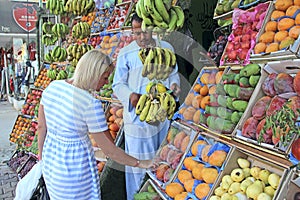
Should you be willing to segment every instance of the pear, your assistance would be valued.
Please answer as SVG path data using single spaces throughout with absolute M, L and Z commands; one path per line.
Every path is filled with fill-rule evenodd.
M 236 193 L 241 191 L 240 187 L 240 183 L 238 182 L 233 182 L 230 186 L 228 190 L 228 193 L 232 195 Z
M 272 197 L 265 193 L 260 193 L 257 198 L 257 200 L 272 200 Z
M 222 196 L 223 194 L 227 192 L 227 190 L 225 190 L 225 189 L 221 187 L 217 187 L 214 192 L 214 194 L 218 196 Z
M 251 175 L 250 172 L 250 168 L 243 168 L 244 176 L 246 178 L 250 176 Z
M 238 164 L 240 168 L 244 169 L 245 168 L 249 168 L 250 166 L 250 161 L 249 161 L 246 159 L 242 158 L 238 158 L 237 161 Z
M 248 200 L 247 195 L 246 197 L 245 193 L 241 192 L 239 192 L 234 195 L 234 196 L 238 198 L 238 200 Z
M 259 173 L 259 179 L 265 183 L 266 184 L 268 184 L 268 178 L 270 174 L 270 171 L 269 171 L 265 169 L 263 171 L 262 169 Z
M 257 179 L 259 178 L 259 173 L 261 170 L 261 168 L 257 167 L 256 165 L 254 168 L 253 166 L 250 170 L 250 172 L 251 176 L 252 176 Z
M 240 185 L 240 187 L 241 191 L 245 193 L 248 186 L 251 186 L 249 185 L 253 184 L 254 181 L 253 181 L 249 179 L 246 179 L 242 181 Z
M 232 196 L 230 194 L 226 193 L 225 193 L 221 196 L 221 200 L 231 200 L 232 198 Z
M 264 193 L 268 194 L 269 196 L 273 197 L 275 193 L 275 189 L 271 186 L 268 186 L 264 188 Z
M 232 180 L 236 182 L 241 182 L 244 178 L 244 173 L 242 169 L 241 168 L 237 168 L 233 170 L 232 169 L 231 176 Z
M 209 200 L 220 200 L 222 199 L 218 196 L 215 195 L 211 196 Z
M 223 175 L 222 182 L 222 186 L 221 187 L 225 190 L 227 191 L 232 183 L 233 183 L 233 181 L 230 175 L 225 175 L 224 177 Z
M 254 183 L 247 187 L 246 192 L 246 194 L 248 198 L 257 199 L 258 195 L 263 192 L 263 188 L 261 183 L 259 182 L 261 181 L 255 181 Z
M 274 173 L 273 173 L 269 175 L 268 179 L 268 183 L 275 189 L 277 189 L 278 185 L 279 185 L 280 179 L 279 175 L 278 175 Z

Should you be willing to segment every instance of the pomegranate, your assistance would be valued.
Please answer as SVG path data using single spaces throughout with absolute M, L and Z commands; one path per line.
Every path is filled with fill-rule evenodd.
M 292 144 L 291 151 L 293 156 L 298 160 L 300 160 L 300 138 L 296 139 Z

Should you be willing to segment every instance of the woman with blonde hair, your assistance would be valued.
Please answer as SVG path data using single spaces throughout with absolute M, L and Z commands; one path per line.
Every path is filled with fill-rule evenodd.
M 109 74 L 113 71 L 109 58 L 98 50 L 91 50 L 82 56 L 77 65 L 72 79 L 54 81 L 44 90 L 39 108 L 38 125 L 38 137 L 39 157 L 43 162 L 43 174 L 47 189 L 51 200 L 68 199 L 93 200 L 97 200 L 101 199 L 99 178 L 94 154 L 88 134 L 91 133 L 97 144 L 102 150 L 104 154 L 120 164 L 143 168 L 149 168 L 153 166 L 152 160 L 139 160 L 126 154 L 123 150 L 115 146 L 109 132 L 103 110 L 101 101 L 93 97 L 88 90 L 99 90 L 107 81 Z

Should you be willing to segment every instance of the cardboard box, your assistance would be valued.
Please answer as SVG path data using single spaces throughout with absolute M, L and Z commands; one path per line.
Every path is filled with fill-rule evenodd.
M 265 62 L 279 60 L 294 59 L 298 58 L 299 54 L 300 43 L 300 39 L 299 36 L 297 40 L 295 40 L 294 44 L 290 45 L 287 49 L 281 50 L 275 52 L 258 54 L 254 54 L 254 52 L 251 53 L 250 57 L 250 61 L 253 62 Z M 265 32 L 266 23 L 267 24 L 270 20 L 271 22 L 271 15 L 274 10 L 275 10 L 275 6 L 274 3 L 270 3 L 270 7 L 269 7 L 267 15 L 265 16 L 265 20 L 263 25 L 261 28 L 261 29 L 256 38 L 256 45 L 259 41 L 260 36 Z
M 168 200 L 167 196 L 154 182 L 150 179 L 148 179 L 143 185 L 139 191 L 138 193 L 147 192 L 148 190 L 148 189 L 149 184 L 160 197 L 160 198 L 156 200 Z
M 193 129 L 189 127 L 174 121 L 171 125 L 169 129 L 168 134 L 165 138 L 157 152 L 155 157 L 154 160 L 158 161 L 159 165 L 159 166 L 166 165 L 168 166 L 168 170 L 170 170 L 170 174 L 168 180 L 159 180 L 156 176 L 156 171 L 147 170 L 147 173 L 152 180 L 161 188 L 165 188 L 166 184 L 170 183 L 174 178 L 175 175 L 178 170 L 180 165 L 194 140 L 197 134 L 197 132 Z M 184 152 L 177 146 L 178 145 L 173 143 L 174 140 L 180 141 L 184 140 L 184 138 L 179 136 L 175 138 L 182 131 L 187 135 L 185 136 L 189 136 L 189 141 Z M 172 131 L 172 133 L 170 136 L 170 131 Z
M 226 166 L 228 161 L 228 158 L 232 149 L 232 147 L 228 145 L 221 142 L 217 139 L 210 137 L 208 133 L 204 132 L 200 132 L 196 139 L 194 141 L 192 145 L 197 145 L 198 140 L 199 141 L 204 141 L 207 143 L 205 144 L 201 144 L 203 143 L 198 144 L 197 149 L 198 147 L 198 151 L 196 157 L 194 154 L 195 152 L 190 149 L 186 155 L 185 154 L 184 159 L 189 158 L 191 157 L 200 164 L 202 164 L 207 168 L 214 168 L 218 170 L 218 176 L 220 176 L 222 169 L 223 171 L 224 166 Z M 214 152 L 218 150 L 222 150 L 226 152 L 228 154 L 227 155 L 221 166 L 214 166 L 207 162 L 201 158 L 205 158 L 201 155 L 203 154 L 202 149 L 204 149 L 206 145 L 211 145 L 210 149 L 207 154 L 208 157 Z M 188 167 L 184 165 L 184 160 L 183 161 L 177 171 L 173 181 L 171 182 L 178 182 L 182 184 L 178 178 L 178 173 L 182 170 L 187 170 L 191 172 L 188 168 Z M 201 180 L 197 180 L 196 177 L 192 177 L 195 179 L 193 188 L 195 188 L 198 184 L 202 183 L 206 183 L 205 182 L 206 179 Z M 197 199 L 197 198 L 194 193 L 195 192 L 188 192 L 188 196 L 193 199 Z M 209 183 L 211 189 L 218 179 L 217 177 L 214 183 Z M 205 198 L 208 199 L 210 198 Z
M 274 195 L 273 200 L 278 199 L 279 192 L 283 185 L 287 174 L 287 169 L 279 166 L 275 164 L 268 161 L 266 161 L 255 156 L 256 155 L 249 154 L 240 150 L 235 147 L 234 146 L 232 150 L 230 153 L 227 163 L 222 172 L 218 178 L 211 191 L 208 197 L 210 197 L 215 194 L 214 193 L 215 189 L 221 185 L 222 179 L 225 175 L 230 175 L 233 169 L 238 168 L 239 168 L 237 161 L 238 158 L 243 158 L 248 160 L 251 164 L 250 163 L 250 168 L 254 166 L 260 167 L 262 169 L 266 169 L 270 171 L 271 173 L 275 173 L 281 177 L 277 190 L 276 190 Z
M 295 169 L 290 170 L 283 185 L 283 186 L 279 192 L 277 200 L 298 200 L 300 195 L 300 173 L 299 169 L 293 168 Z
M 258 86 L 255 90 L 249 102 L 248 106 L 241 119 L 237 125 L 237 127 L 233 133 L 233 139 L 236 139 L 238 141 L 246 141 L 245 145 L 246 144 L 253 147 L 262 147 L 261 150 L 274 153 L 286 155 L 291 147 L 291 142 L 297 137 L 294 135 L 289 144 L 285 147 L 281 145 L 276 145 L 264 143 L 258 143 L 258 141 L 242 136 L 241 132 L 243 126 L 245 122 L 248 118 L 252 117 L 252 110 L 255 104 L 261 97 L 266 96 L 261 88 L 262 84 L 270 73 L 287 73 L 292 75 L 300 71 L 300 60 L 296 60 L 290 60 L 271 62 L 267 63 L 261 73 L 261 79 Z M 297 95 L 294 93 L 285 93 L 287 94 L 279 95 L 285 98 Z

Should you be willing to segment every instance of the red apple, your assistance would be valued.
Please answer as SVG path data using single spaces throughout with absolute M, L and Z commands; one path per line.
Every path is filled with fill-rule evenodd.
M 300 138 L 296 139 L 292 144 L 291 149 L 292 154 L 296 159 L 300 161 Z
M 241 39 L 243 43 L 244 42 L 249 42 L 250 38 L 251 40 L 251 35 L 250 34 L 247 34 L 243 35 Z
M 234 61 L 235 59 L 236 61 L 237 56 L 237 52 L 234 50 L 233 50 L 228 53 L 228 57 L 229 59 Z
M 230 51 L 234 48 L 234 44 L 232 42 L 228 42 L 227 46 L 226 51 Z
M 247 56 L 248 52 L 248 49 L 242 49 L 242 50 L 238 55 L 238 56 L 241 60 L 245 60 Z
M 241 48 L 241 43 L 239 42 L 235 42 L 234 45 L 234 50 L 237 50 Z
M 241 48 L 244 49 L 250 49 L 250 42 L 248 41 L 243 42 L 241 44 Z

